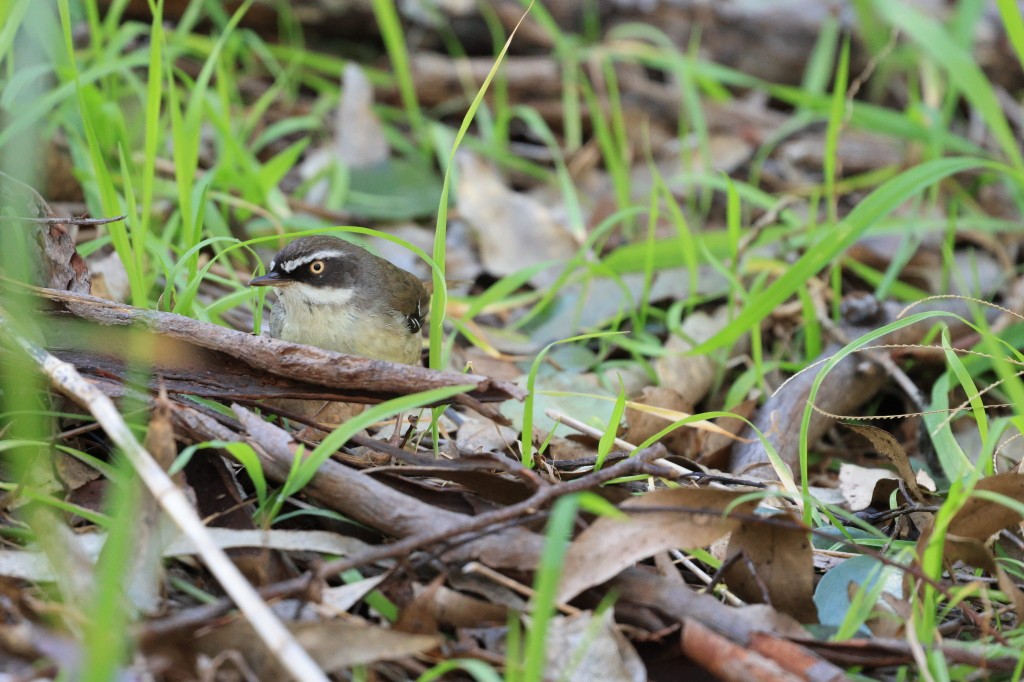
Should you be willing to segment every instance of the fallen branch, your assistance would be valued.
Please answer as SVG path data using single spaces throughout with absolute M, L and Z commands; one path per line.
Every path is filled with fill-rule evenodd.
M 630 459 L 570 481 L 541 487 L 525 501 L 472 517 L 438 508 L 395 490 L 368 475 L 327 459 L 303 493 L 329 507 L 400 539 L 320 566 L 301 576 L 266 587 L 260 592 L 266 599 L 294 597 L 316 600 L 325 579 L 343 570 L 409 554 L 443 542 L 448 548 L 435 551 L 447 561 L 466 561 L 478 558 L 489 565 L 532 572 L 539 562 L 544 538 L 534 532 L 505 526 L 542 510 L 559 496 L 592 489 L 624 475 L 652 472 L 650 460 L 665 454 L 657 445 Z M 623 600 L 653 608 L 679 621 L 689 617 L 744 646 L 757 631 L 796 636 L 805 634 L 801 625 L 767 606 L 735 608 L 724 605 L 712 595 L 699 593 L 679 581 L 656 575 L 642 568 L 628 568 L 611 581 L 610 587 L 621 594 Z M 258 451 L 267 479 L 281 481 L 286 477 L 296 452 L 290 434 L 237 406 L 234 410 L 246 432 L 244 438 Z M 226 599 L 144 625 L 139 636 L 150 641 L 199 626 L 225 613 L 231 606 Z M 200 440 L 238 441 L 242 436 L 193 408 L 178 404 L 173 414 L 177 424 Z M 672 475 L 669 471 L 658 471 L 654 475 Z
M 203 560 L 267 646 L 269 651 L 297 680 L 328 680 L 320 668 L 297 642 L 210 536 L 198 515 L 185 496 L 137 440 L 109 398 L 84 378 L 69 364 L 61 361 L 38 346 L 14 332 L 8 314 L 0 307 L 0 327 L 11 346 L 24 352 L 49 379 L 53 386 L 93 414 L 113 441 L 118 445 L 154 498 L 184 534 L 192 541 Z
M 133 347 L 154 348 L 161 342 L 161 352 L 152 354 L 153 369 L 162 376 L 169 392 L 182 392 L 221 397 L 233 393 L 241 398 L 280 397 L 323 398 L 326 394 L 336 398 L 362 402 L 376 402 L 392 397 L 448 386 L 475 384 L 476 388 L 467 395 L 470 399 L 486 402 L 525 398 L 525 391 L 517 385 L 479 375 L 446 372 L 348 355 L 238 331 L 175 314 L 134 307 L 91 296 L 50 289 L 33 289 L 36 293 L 51 300 L 64 302 L 75 316 L 106 326 L 131 327 L 159 335 L 151 343 L 120 345 L 116 339 L 107 337 L 100 340 L 101 349 L 83 350 L 77 342 L 74 330 L 63 327 L 51 334 L 52 342 L 77 363 L 93 363 L 98 372 L 108 374 L 116 369 L 110 359 L 111 349 Z M 280 380 L 259 382 L 254 369 L 269 373 Z M 169 340 L 187 345 L 168 345 Z M 77 339 L 88 336 L 79 332 Z

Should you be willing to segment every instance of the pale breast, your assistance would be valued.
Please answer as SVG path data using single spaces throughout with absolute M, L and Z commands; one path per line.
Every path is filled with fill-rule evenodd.
M 421 333 L 410 333 L 404 321 L 391 316 L 380 315 L 358 310 L 353 305 L 322 306 L 311 305 L 299 292 L 282 289 L 271 313 L 271 335 L 287 341 L 311 345 L 338 352 L 408 364 L 420 364 Z

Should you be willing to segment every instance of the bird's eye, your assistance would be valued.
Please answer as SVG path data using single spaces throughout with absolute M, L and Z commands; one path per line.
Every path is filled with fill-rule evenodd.
M 323 273 L 325 269 L 325 262 L 322 260 L 317 260 L 310 264 L 309 268 L 311 273 L 315 275 L 319 275 Z

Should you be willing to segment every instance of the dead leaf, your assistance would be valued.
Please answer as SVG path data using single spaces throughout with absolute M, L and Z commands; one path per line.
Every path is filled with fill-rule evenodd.
M 1004 505 L 972 495 L 949 523 L 945 548 L 945 557 L 951 561 L 960 560 L 989 572 L 997 578 L 1001 588 L 1013 602 L 1018 618 L 1024 618 L 1024 595 L 1011 578 L 996 562 L 986 544 L 995 533 L 1020 523 L 1022 518 L 1017 512 Z M 1018 501 L 1024 498 L 1024 474 L 1008 473 L 988 477 L 977 482 L 974 489 L 994 492 Z M 922 550 L 929 534 L 924 533 L 917 546 Z
M 845 427 L 863 436 L 869 440 L 879 453 L 884 455 L 892 462 L 905 485 L 914 502 L 918 504 L 927 504 L 928 498 L 924 491 L 919 485 L 909 460 L 901 444 L 888 432 L 872 425 L 843 423 Z
M 336 556 L 352 556 L 366 551 L 370 546 L 358 539 L 326 531 L 268 530 L 237 529 L 216 527 L 208 527 L 207 532 L 216 545 L 222 549 L 250 548 L 271 549 L 287 551 L 315 552 Z M 25 550 L 0 550 L 0 575 L 41 582 L 52 582 L 55 578 L 44 553 Z M 72 536 L 72 540 L 68 546 L 72 554 L 83 557 L 88 566 L 95 562 L 106 540 L 106 533 L 87 533 Z M 176 557 L 194 555 L 198 552 L 191 540 L 178 534 L 162 548 L 162 557 Z
M 749 602 L 763 602 L 761 585 L 766 588 L 772 606 L 804 623 L 817 623 L 817 611 L 813 601 L 814 573 L 812 550 L 808 531 L 800 528 L 800 519 L 792 513 L 784 512 L 771 518 L 784 519 L 794 527 L 786 527 L 770 523 L 745 522 L 730 535 L 728 554 L 730 558 L 741 551 L 746 560 L 740 559 L 731 565 L 725 575 L 726 583 L 737 595 Z M 756 579 L 750 570 L 750 563 L 756 573 Z
M 851 511 L 858 511 L 872 507 L 879 509 L 889 509 L 891 493 L 899 490 L 899 478 L 896 473 L 888 469 L 862 467 L 844 462 L 840 467 L 839 476 L 839 487 L 843 501 Z M 916 473 L 915 479 L 922 489 L 934 493 L 936 484 L 923 469 Z M 909 502 L 900 493 L 897 499 L 902 503 Z
M 897 166 L 902 163 L 905 155 L 900 145 L 893 144 L 892 139 L 873 132 L 851 130 L 849 135 L 843 135 L 835 151 L 839 158 L 838 162 L 845 173 L 853 174 L 888 166 Z M 788 163 L 813 169 L 820 168 L 826 151 L 827 141 L 823 134 L 814 132 L 805 134 L 787 141 L 780 145 L 778 155 Z
M 378 164 L 386 161 L 390 154 L 390 146 L 385 136 L 384 129 L 373 108 L 374 100 L 374 89 L 361 67 L 355 61 L 348 61 L 345 66 L 342 78 L 342 93 L 337 114 L 335 140 L 336 150 L 340 161 L 351 168 L 361 168 Z
M 844 463 L 840 467 L 838 477 L 839 489 L 848 508 L 853 511 L 859 511 L 868 508 L 872 503 L 878 483 L 883 480 L 898 480 L 893 472 L 886 469 L 862 467 L 854 464 Z
M 300 177 L 305 180 L 314 178 L 338 164 L 351 169 L 357 169 L 384 163 L 389 159 L 390 150 L 382 126 L 372 107 L 374 96 L 373 89 L 363 71 L 355 62 L 348 61 L 344 70 L 341 84 L 342 92 L 337 111 L 333 140 L 326 146 L 311 150 L 298 168 Z M 329 180 L 325 178 L 316 182 L 306 194 L 306 200 L 313 205 L 323 205 L 329 190 Z
M 442 585 L 435 593 L 432 602 L 433 615 L 437 622 L 449 628 L 468 627 L 476 627 L 483 623 L 489 623 L 502 624 L 507 623 L 508 610 L 505 606 L 481 600 L 451 589 Z
M 321 602 L 319 606 L 332 610 L 335 616 L 347 611 L 361 600 L 371 591 L 377 587 L 388 576 L 385 574 L 338 586 L 324 588 L 321 593 Z
M 639 408 L 643 406 L 651 406 L 686 413 L 693 413 L 693 405 L 686 403 L 678 392 L 671 388 L 660 386 L 648 386 L 643 389 L 639 395 L 632 400 L 637 406 L 627 406 L 625 413 L 628 429 L 625 438 L 635 444 L 642 443 L 672 423 L 661 417 Z M 698 437 L 697 433 L 692 428 L 682 427 L 674 430 L 660 440 L 671 453 L 684 456 L 691 452 Z
M 92 281 L 91 294 L 117 302 L 126 302 L 130 289 L 129 276 L 117 251 L 112 250 L 103 256 L 94 255 L 87 260 Z
M 707 141 L 707 147 L 708 155 L 706 159 L 701 156 L 702 149 L 695 143 L 690 144 L 694 148 L 675 157 L 676 165 L 674 172 L 666 173 L 666 177 L 671 177 L 679 173 L 704 172 L 708 170 L 729 173 L 748 161 L 755 150 L 755 145 L 737 135 L 711 135 Z
M 687 354 L 690 349 L 714 336 L 728 322 L 729 312 L 727 306 L 722 306 L 712 315 L 699 311 L 692 313 L 683 321 L 678 335 L 669 336 L 664 348 L 669 354 L 658 358 L 654 364 L 660 385 L 677 390 L 685 404 L 696 405 L 705 397 L 713 382 L 716 369 L 716 364 L 713 358 L 706 355 L 692 356 Z
M 369 545 L 359 539 L 326 531 L 240 529 L 209 527 L 208 532 L 217 545 L 223 549 L 246 547 L 272 549 L 283 551 L 295 551 L 314 552 L 338 556 L 352 556 L 368 550 Z M 198 551 L 187 537 L 179 535 L 170 542 L 165 550 L 165 556 L 176 556 L 194 554 Z
M 749 420 L 756 411 L 757 407 L 757 400 L 752 398 L 725 410 L 737 416 L 718 419 L 715 423 L 722 429 L 732 435 L 728 436 L 714 433 L 706 434 L 700 449 L 697 461 L 702 465 L 712 469 L 725 470 L 728 466 L 728 459 L 729 451 L 737 440 L 734 436 L 739 436 L 747 425 L 745 419 Z
M 972 496 L 957 513 L 950 522 L 948 534 L 967 537 L 984 541 L 997 532 L 1020 522 L 1021 518 L 1015 511 L 1001 504 Z M 1024 499 L 1024 475 L 1016 473 L 1005 473 L 985 478 L 977 482 L 974 490 L 985 490 L 1000 494 L 1018 501 Z
M 548 624 L 546 677 L 573 682 L 590 682 L 597 679 L 606 682 L 642 682 L 647 679 L 645 666 L 632 645 L 619 630 L 613 618 L 613 609 L 606 609 L 598 616 L 589 612 L 569 617 L 556 617 Z
M 495 452 L 507 452 L 512 451 L 512 444 L 517 442 L 519 432 L 513 428 L 497 424 L 492 420 L 471 412 L 465 415 L 456 435 L 456 443 L 460 451 L 466 453 Z
M 675 548 L 685 549 L 706 546 L 735 529 L 740 521 L 722 516 L 723 511 L 743 493 L 691 487 L 658 490 L 620 504 L 620 509 L 630 515 L 630 519 L 623 520 L 604 517 L 597 520 L 574 540 L 566 555 L 561 582 L 556 602 L 567 602 L 588 588 L 606 581 L 628 567 L 659 552 Z M 735 512 L 750 514 L 756 506 L 756 502 L 748 501 L 736 507 Z M 657 508 L 659 511 L 642 512 L 646 508 Z
M 67 492 L 79 491 L 82 487 L 99 479 L 101 475 L 99 471 L 78 459 L 61 451 L 55 451 L 53 455 L 53 465 L 54 473 L 64 487 Z
M 438 646 L 441 641 L 439 637 L 404 633 L 350 620 L 333 619 L 314 622 L 290 623 L 289 630 L 326 673 L 356 666 L 396 659 L 425 652 Z M 255 636 L 250 625 L 245 620 L 236 620 L 228 625 L 207 632 L 194 640 L 196 649 L 210 656 L 215 656 L 226 649 L 239 651 L 259 678 L 265 680 L 283 680 L 288 678 L 261 640 Z
M 482 264 L 489 273 L 498 277 L 509 275 L 529 266 L 550 262 L 557 264 L 564 263 L 574 255 L 578 246 L 566 227 L 555 220 L 548 209 L 526 195 L 512 191 L 490 166 L 471 153 L 461 152 L 457 156 L 459 175 L 457 192 L 459 213 L 473 229 L 477 236 Z M 530 280 L 535 286 L 542 287 L 549 285 L 558 277 L 560 267 L 540 269 Z
M 970 565 L 981 569 L 996 577 L 1001 591 L 1010 599 L 1018 618 L 1024 618 L 1024 592 L 1018 587 L 1013 579 L 995 560 L 994 556 L 980 539 L 946 535 L 945 556 L 951 561 L 962 561 Z
M 439 627 L 433 611 L 433 603 L 437 592 L 444 582 L 445 577 L 442 573 L 432 580 L 430 584 L 420 590 L 413 600 L 403 608 L 398 619 L 393 626 L 395 630 L 414 634 L 435 635 L 439 634 Z
M 167 539 L 174 533 L 174 526 L 163 513 L 156 499 L 146 490 L 142 488 L 132 521 L 134 528 L 134 546 L 125 577 L 125 591 L 132 604 L 142 613 L 155 614 L 160 608 L 163 579 L 162 551 Z M 178 454 L 170 414 L 171 408 L 165 393 L 161 392 L 155 403 L 144 444 L 156 463 L 165 470 L 169 468 Z M 180 485 L 184 477 L 179 475 L 176 482 Z M 131 485 L 140 485 L 134 480 Z

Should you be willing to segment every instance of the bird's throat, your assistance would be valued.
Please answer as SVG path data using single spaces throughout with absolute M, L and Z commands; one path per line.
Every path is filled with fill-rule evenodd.
M 337 289 L 327 291 L 306 287 L 282 287 L 273 311 L 272 330 L 275 336 L 287 341 L 311 345 L 338 352 L 408 364 L 419 364 L 421 337 L 419 333 L 412 334 L 393 317 L 371 308 L 358 307 L 352 300 L 353 291 Z

